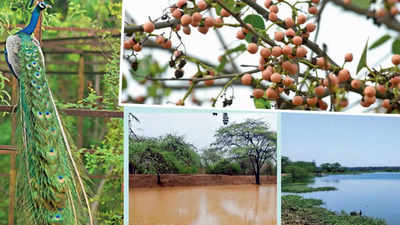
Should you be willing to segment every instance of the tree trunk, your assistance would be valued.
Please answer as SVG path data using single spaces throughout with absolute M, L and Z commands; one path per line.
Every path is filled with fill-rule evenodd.
M 260 168 L 261 170 L 260 165 L 257 161 L 256 165 L 256 169 L 255 173 L 256 179 L 256 184 L 259 185 L 261 184 L 260 179 Z
M 160 174 L 158 172 L 157 177 L 157 184 L 161 186 L 162 185 L 161 178 Z

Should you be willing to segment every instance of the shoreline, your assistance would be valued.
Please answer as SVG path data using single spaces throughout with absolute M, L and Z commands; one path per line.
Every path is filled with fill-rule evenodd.
M 230 185 L 234 185 L 255 184 L 255 177 L 251 175 L 232 175 L 234 176 L 226 175 L 204 174 L 161 174 L 161 181 L 163 185 L 157 185 L 157 175 L 149 174 L 129 174 L 129 188 L 144 188 L 165 187 L 206 186 Z M 266 184 L 277 184 L 277 176 L 272 176 L 264 175 L 260 177 L 261 185 Z

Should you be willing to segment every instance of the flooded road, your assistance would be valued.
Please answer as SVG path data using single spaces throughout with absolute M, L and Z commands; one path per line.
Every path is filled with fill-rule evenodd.
M 276 189 L 276 184 L 259 186 L 255 185 L 235 185 L 213 186 L 191 187 L 175 187 L 153 188 L 136 188 L 130 190 L 130 225 L 234 225 L 276 225 L 276 202 L 277 198 Z

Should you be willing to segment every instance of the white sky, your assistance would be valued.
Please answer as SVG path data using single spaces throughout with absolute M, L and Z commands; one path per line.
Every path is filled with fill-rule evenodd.
M 202 111 L 200 112 L 165 109 L 161 108 L 155 108 L 148 110 L 141 108 L 134 108 L 130 107 L 126 108 L 140 120 L 140 123 L 133 122 L 133 128 L 136 134 L 140 136 L 155 137 L 162 136 L 168 134 L 184 135 L 187 141 L 195 145 L 200 150 L 201 148 L 208 147 L 214 140 L 213 136 L 218 128 L 223 126 L 222 112 L 218 112 L 217 116 L 212 115 L 212 111 Z M 268 113 L 262 112 L 228 112 L 229 124 L 233 122 L 242 122 L 249 118 L 260 120 L 262 120 L 270 124 L 272 131 L 277 131 L 277 113 L 269 112 Z
M 354 58 L 353 62 L 345 67 L 349 69 L 353 77 L 361 54 L 367 40 L 370 44 L 389 31 L 384 26 L 378 27 L 370 20 L 350 12 L 345 11 L 329 2 L 324 11 L 321 22 L 321 26 L 318 40 L 318 44 L 326 43 L 328 46 L 328 53 L 338 64 L 342 64 L 344 55 L 349 52 L 353 52 Z M 212 62 L 216 62 L 218 56 L 223 52 L 222 47 L 215 34 L 212 30 L 206 35 L 202 35 L 196 30 L 192 29 L 192 34 L 189 36 L 182 34 L 183 39 L 188 53 L 198 57 Z M 139 25 L 145 22 L 150 18 L 158 18 L 166 7 L 175 1 L 146 0 L 139 3 L 133 0 L 124 0 L 125 12 L 129 13 L 136 21 Z M 377 49 L 370 51 L 368 55 L 367 60 L 369 65 L 376 65 L 377 62 L 384 66 L 390 65 L 391 51 L 391 40 Z M 252 94 L 250 88 L 243 87 L 239 88 L 235 88 L 235 99 L 232 108 L 250 109 L 254 109 L 253 101 L 248 97 Z M 228 27 L 220 29 L 229 47 L 236 46 L 243 42 L 235 39 L 237 29 Z M 170 56 L 163 51 L 155 50 L 144 50 L 139 55 L 152 54 L 160 63 L 167 63 Z M 246 53 L 237 58 L 238 64 L 245 64 L 258 65 L 258 55 L 251 55 Z M 216 89 L 197 91 L 195 96 L 201 96 L 200 99 L 208 99 L 216 96 L 220 88 Z M 163 104 L 173 104 L 184 95 L 185 91 L 178 91 L 171 95 Z M 130 84 L 128 91 L 135 96 L 140 95 L 145 93 L 145 89 L 137 85 Z M 278 15 L 281 19 L 290 16 L 290 11 L 281 7 Z M 188 77 L 195 73 L 194 66 L 185 66 L 185 73 Z M 352 93 L 349 97 L 350 103 L 360 99 L 360 96 Z M 350 109 L 348 112 L 361 112 L 365 109 L 359 106 Z M 123 63 L 122 70 L 124 74 L 128 73 L 129 64 Z M 174 71 L 169 71 L 167 76 L 172 77 Z M 191 107 L 190 98 L 185 103 Z M 262 5 L 264 0 L 258 0 L 257 2 Z M 233 19 L 224 21 L 235 23 Z M 395 37 L 395 32 L 388 32 Z M 272 33 L 277 29 L 271 29 Z M 248 70 L 243 67 L 243 71 Z

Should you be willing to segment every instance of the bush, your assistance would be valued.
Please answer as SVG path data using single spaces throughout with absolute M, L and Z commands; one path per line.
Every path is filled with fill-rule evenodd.
M 305 180 L 311 176 L 311 172 L 307 169 L 302 167 L 296 166 L 289 166 L 288 168 L 287 166 L 287 171 L 292 179 L 293 180 L 299 181 L 300 180 Z
M 207 173 L 216 174 L 237 175 L 240 173 L 241 169 L 239 164 L 235 162 L 230 162 L 230 161 L 226 159 L 223 159 L 221 160 L 215 164 L 215 166 L 208 168 Z

